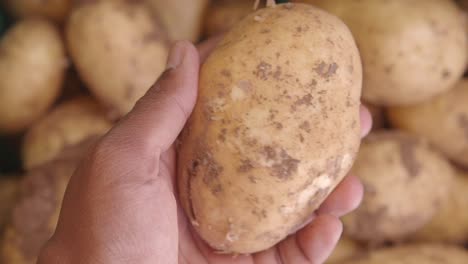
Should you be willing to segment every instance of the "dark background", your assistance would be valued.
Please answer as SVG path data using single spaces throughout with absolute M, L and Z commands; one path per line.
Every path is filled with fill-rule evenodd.
M 16 172 L 20 170 L 19 152 L 19 148 L 20 136 L 8 137 L 4 136 L 0 136 L 0 174 L 7 173 Z M 4 33 L 7 28 L 12 22 L 11 18 L 7 17 L 2 8 L 0 8 L 0 37 Z

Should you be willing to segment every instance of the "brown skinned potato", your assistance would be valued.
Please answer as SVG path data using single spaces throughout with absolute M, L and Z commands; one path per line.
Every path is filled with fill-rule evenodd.
M 42 247 L 49 239 L 52 235 L 56 227 L 65 190 L 68 183 L 69 179 L 76 168 L 79 162 L 89 149 L 96 141 L 96 139 L 90 139 L 75 146 L 66 148 L 59 156 L 59 159 L 52 161 L 27 173 L 24 178 L 20 183 L 18 200 L 14 205 L 12 214 L 12 218 L 6 229 L 3 243 L 1 246 L 1 263 L 22 264 L 36 264 L 37 258 Z
M 339 0 L 294 0 L 298 2 L 307 2 L 318 6 L 341 18 L 350 28 L 357 42 L 363 62 L 364 72 L 363 97 L 365 101 L 378 105 L 388 106 L 403 105 L 409 105 L 425 101 L 434 96 L 449 90 L 463 74 L 466 66 L 467 58 L 467 39 L 466 28 L 463 14 L 452 0 L 391 0 L 363 0 L 359 1 Z
M 203 17 L 210 0 L 145 0 L 148 1 L 156 14 L 157 14 L 168 33 L 169 37 L 172 41 L 181 40 L 188 40 L 196 43 L 199 39 L 201 34 Z
M 452 160 L 464 166 L 468 166 L 468 79 L 463 79 L 456 84 L 453 89 L 432 99 L 422 103 L 411 106 L 389 108 L 388 113 L 389 119 L 392 125 L 400 129 L 408 131 L 421 137 L 425 137 L 441 151 Z
M 164 70 L 168 51 L 168 44 L 165 34 L 157 20 L 150 11 L 148 6 L 141 2 L 136 2 L 121 0 L 110 1 L 102 0 L 90 1 L 84 1 L 73 10 L 66 29 L 67 41 L 71 56 L 82 79 L 93 94 L 108 107 L 119 117 L 124 115 L 132 109 L 135 103 L 150 87 Z
M 38 19 L 28 19 L 17 23 L 7 32 L 0 42 L 0 69 L 0 134 L 21 132 L 34 121 L 45 113 L 59 95 L 65 74 L 67 63 L 63 42 L 57 29 L 47 21 Z
M 67 17 L 71 9 L 72 5 L 72 0 L 42 0 L 38 1 L 34 0 L 4 0 L 8 11 L 10 11 L 14 16 L 22 18 L 29 17 L 36 17 L 38 16 L 47 18 L 53 20 L 57 22 L 63 22 Z
M 467 251 L 460 247 L 437 244 L 417 244 L 415 245 L 404 245 L 391 248 L 385 248 L 371 252 L 357 259 L 343 262 L 340 264 L 418 264 L 464 264 L 468 263 L 468 251 Z
M 359 114 L 362 71 L 357 47 L 348 29 L 339 19 L 309 5 L 297 4 L 284 4 L 274 7 L 264 8 L 248 16 L 233 28 L 205 62 L 201 69 L 198 101 L 192 115 L 185 128 L 179 155 L 179 190 L 181 202 L 196 231 L 213 247 L 224 253 L 251 253 L 266 249 L 277 243 L 306 222 L 327 196 L 343 178 L 351 167 L 360 143 L 360 127 Z
M 396 241 L 404 239 L 428 223 L 440 208 L 442 203 L 448 196 L 454 173 L 450 163 L 441 155 L 430 147 L 427 142 L 411 135 L 396 131 L 378 131 L 370 134 L 363 142 L 356 162 L 350 174 L 359 176 L 364 185 L 365 192 L 364 199 L 360 207 L 355 211 L 343 218 L 346 234 L 355 239 L 374 244 L 389 241 Z
M 32 126 L 25 135 L 22 148 L 22 159 L 24 168 L 28 170 L 54 159 L 65 148 L 76 144 L 90 137 L 101 135 L 105 133 L 111 128 L 112 124 L 106 117 L 102 108 L 92 99 L 84 96 L 72 99 L 59 105 L 47 115 Z

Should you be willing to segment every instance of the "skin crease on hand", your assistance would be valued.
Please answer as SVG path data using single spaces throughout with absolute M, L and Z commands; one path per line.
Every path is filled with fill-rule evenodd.
M 204 263 L 231 264 L 323 263 L 331 253 L 342 233 L 342 224 L 338 218 L 355 209 L 361 201 L 364 189 L 356 177 L 348 176 L 311 217 L 311 221 L 296 233 L 290 236 L 273 248 L 248 256 L 234 256 L 216 254 L 193 231 L 178 203 L 174 186 L 176 166 L 176 156 L 174 144 L 193 108 L 196 100 L 198 79 L 200 65 L 217 43 L 220 37 L 201 44 L 198 49 L 188 42 L 179 42 L 174 45 L 169 56 L 167 70 L 127 116 L 110 131 L 90 152 L 72 177 L 66 192 L 56 232 L 43 249 L 38 264 L 79 263 L 93 264 L 110 263 L 181 263 L 200 264 Z M 370 130 L 372 121 L 369 112 L 361 107 L 361 125 L 363 138 Z

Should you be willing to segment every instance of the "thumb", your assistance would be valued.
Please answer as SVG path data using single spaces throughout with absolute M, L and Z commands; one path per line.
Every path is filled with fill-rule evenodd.
M 159 150 L 161 153 L 167 151 L 183 128 L 195 105 L 197 93 L 199 70 L 199 55 L 197 50 L 190 42 L 182 41 L 176 43 L 172 48 L 169 55 L 167 65 L 167 70 L 163 73 L 159 79 L 137 103 L 132 111 L 111 131 L 107 137 L 108 143 L 125 144 L 125 150 L 133 149 L 140 152 L 143 148 L 150 151 Z

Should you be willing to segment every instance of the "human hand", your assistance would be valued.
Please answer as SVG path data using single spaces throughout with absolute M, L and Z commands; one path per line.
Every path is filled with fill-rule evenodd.
M 290 236 L 273 248 L 252 255 L 235 257 L 217 254 L 202 241 L 193 230 L 178 202 L 175 188 L 176 174 L 176 157 L 175 142 L 194 106 L 196 100 L 200 61 L 204 60 L 216 44 L 215 39 L 195 48 L 191 43 L 181 42 L 174 45 L 169 56 L 167 70 L 127 116 L 96 144 L 71 178 L 65 197 L 56 232 L 44 248 L 39 259 L 39 264 L 70 263 L 194 263 L 217 263 L 221 264 L 266 263 L 323 263 L 333 250 L 342 232 L 342 225 L 339 218 L 356 208 L 362 199 L 363 187 L 356 177 L 348 176 L 327 199 L 311 218 L 311 222 L 295 234 Z M 363 137 L 369 132 L 371 124 L 370 115 L 366 109 L 361 108 L 361 124 Z

